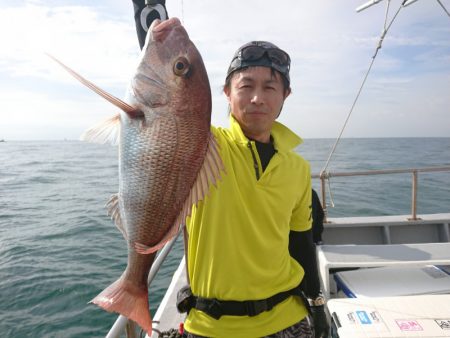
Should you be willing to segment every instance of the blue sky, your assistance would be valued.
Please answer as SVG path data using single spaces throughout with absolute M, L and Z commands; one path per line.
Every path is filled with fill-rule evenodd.
M 229 61 L 236 48 L 247 41 L 259 39 L 272 41 L 290 53 L 292 60 L 292 95 L 287 99 L 280 120 L 304 138 L 335 138 L 339 133 L 370 61 L 383 26 L 387 0 L 359 13 L 354 10 L 365 1 L 286 0 L 280 1 L 234 0 L 224 1 L 186 0 L 167 0 L 169 15 L 179 17 L 203 56 L 210 79 L 213 96 L 213 124 L 227 126 L 227 104 L 221 88 Z M 113 106 L 83 87 L 45 56 L 44 52 L 51 53 L 112 94 L 122 97 L 135 65 L 139 51 L 134 25 L 131 1 L 117 0 L 75 1 L 69 0 L 47 1 L 0 1 L 0 139 L 14 140 L 55 139 L 77 139 L 84 130 L 117 112 Z M 435 0 L 420 0 L 410 6 L 402 9 L 388 32 L 363 92 L 344 133 L 343 137 L 450 137 L 450 19 Z M 399 8 L 401 0 L 391 0 L 389 18 Z M 449 11 L 450 0 L 441 0 Z

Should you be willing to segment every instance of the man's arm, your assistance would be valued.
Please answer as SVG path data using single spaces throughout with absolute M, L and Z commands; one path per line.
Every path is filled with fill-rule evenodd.
M 320 281 L 317 267 L 316 250 L 313 240 L 313 234 L 312 230 L 302 231 L 303 232 L 294 231 L 290 231 L 289 244 L 289 251 L 291 256 L 303 267 L 305 274 L 302 284 L 302 289 L 308 298 L 316 298 L 320 292 Z
M 305 274 L 301 284 L 301 288 L 308 299 L 314 300 L 318 300 L 320 295 L 320 283 L 317 265 L 316 250 L 313 240 L 313 233 L 311 229 L 309 230 L 300 232 L 296 231 L 290 231 L 289 242 L 289 247 L 290 255 L 303 267 Z M 316 338 L 329 337 L 330 326 L 325 311 L 325 304 L 317 305 L 310 302 L 309 307 L 313 320 L 315 335 Z

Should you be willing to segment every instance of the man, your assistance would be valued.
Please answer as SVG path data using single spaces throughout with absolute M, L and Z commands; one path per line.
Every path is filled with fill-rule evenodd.
M 227 73 L 224 91 L 229 103 L 230 113 L 230 129 L 212 127 L 212 131 L 219 145 L 226 172 L 216 186 L 211 188 L 205 199 L 196 205 L 187 221 L 188 240 L 187 251 L 188 272 L 192 294 L 189 311 L 184 327 L 186 338 L 209 337 L 246 338 L 263 337 L 290 337 L 303 338 L 314 337 L 305 302 L 300 296 L 300 290 L 310 298 L 312 316 L 314 320 L 315 337 L 327 337 L 329 328 L 324 310 L 324 300 L 321 296 L 311 226 L 311 181 L 309 164 L 293 150 L 302 142 L 300 138 L 283 125 L 275 121 L 281 112 L 285 100 L 291 93 L 289 73 L 290 59 L 288 54 L 270 42 L 254 41 L 240 47 L 233 57 Z
M 221 156 L 224 162 L 226 173 L 216 188 L 212 188 L 206 198 L 195 207 L 187 225 L 189 235 L 188 248 L 188 268 L 192 292 L 196 299 L 185 323 L 187 337 L 313 337 L 308 320 L 306 308 L 301 298 L 296 296 L 301 280 L 303 291 L 313 299 L 313 315 L 315 319 L 316 337 L 326 336 L 328 330 L 323 299 L 319 294 L 320 290 L 311 227 L 311 185 L 309 164 L 293 151 L 301 143 L 301 139 L 280 123 L 275 122 L 281 111 L 284 101 L 291 93 L 289 76 L 290 60 L 288 54 L 269 42 L 253 41 L 239 48 L 235 54 L 228 70 L 224 92 L 228 100 L 230 109 L 230 129 L 211 128 L 219 144 Z

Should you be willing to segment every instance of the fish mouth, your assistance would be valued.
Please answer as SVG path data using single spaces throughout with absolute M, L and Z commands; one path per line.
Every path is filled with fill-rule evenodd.
M 169 32 L 177 27 L 182 27 L 181 23 L 179 19 L 175 17 L 174 17 L 167 20 L 162 21 L 158 19 L 154 20 L 151 25 L 149 29 L 151 33 L 152 40 L 157 41 L 162 41 L 166 37 Z

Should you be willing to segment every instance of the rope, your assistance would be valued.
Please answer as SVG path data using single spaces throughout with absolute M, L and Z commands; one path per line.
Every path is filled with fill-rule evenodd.
M 439 4 L 443 9 L 447 15 L 448 16 L 450 17 L 450 14 L 445 7 L 441 2 L 442 1 L 438 0 L 437 1 Z
M 388 0 L 386 7 L 385 16 L 384 26 L 384 30 L 386 30 L 386 27 L 388 15 L 389 11 L 390 3 L 391 0 Z
M 371 70 L 377 55 L 382 46 L 382 43 L 387 33 L 400 11 L 404 4 L 401 5 L 395 14 L 387 27 L 386 26 L 389 9 L 390 0 L 388 0 L 386 12 L 385 17 L 385 21 L 383 26 L 383 30 L 379 40 L 373 56 L 368 69 L 364 77 L 360 87 L 354 100 L 350 110 L 346 118 L 339 134 L 334 144 L 326 162 L 323 168 L 320 173 L 320 176 L 324 175 L 328 176 L 327 171 L 330 162 L 344 131 L 352 113 L 361 93 L 369 74 Z
M 158 338 L 182 338 L 182 336 L 178 331 L 177 329 L 170 329 L 170 330 L 162 332 L 159 332 Z

